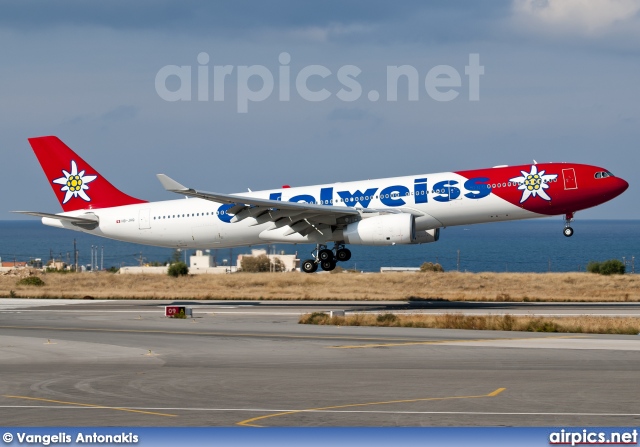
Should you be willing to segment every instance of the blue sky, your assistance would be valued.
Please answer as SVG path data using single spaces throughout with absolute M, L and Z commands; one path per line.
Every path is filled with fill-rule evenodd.
M 545 161 L 569 161 L 600 165 L 629 181 L 631 189 L 613 202 L 578 214 L 577 218 L 640 218 L 638 184 L 640 121 L 640 2 L 633 0 L 529 0 L 434 2 L 329 1 L 312 4 L 284 0 L 272 2 L 116 1 L 102 3 L 65 0 L 54 2 L 4 1 L 0 24 L 0 86 L 1 172 L 6 188 L 1 200 L 4 218 L 12 218 L 8 210 L 23 209 L 59 212 L 59 207 L 27 143 L 27 137 L 56 134 L 120 189 L 146 200 L 171 199 L 154 177 L 163 172 L 190 186 L 212 191 L 230 192 L 403 175 Z M 264 101 L 250 103 L 248 113 L 237 113 L 237 67 L 261 65 L 278 76 L 282 52 L 289 53 L 291 78 L 308 65 L 321 65 L 331 70 L 331 77 L 310 79 L 309 88 L 331 90 L 331 98 L 317 102 L 304 101 L 292 88 L 290 101 L 279 101 L 277 90 Z M 193 101 L 163 101 L 156 89 L 155 78 L 161 68 L 170 65 L 198 67 L 197 54 L 208 53 L 210 75 L 214 66 L 233 65 L 234 71 L 227 81 L 224 101 L 197 101 L 196 78 L 192 82 Z M 422 84 L 429 70 L 440 65 L 450 65 L 462 75 L 458 98 L 444 102 L 431 99 Z M 398 102 L 385 100 L 387 66 L 411 65 L 420 77 L 419 100 L 409 102 L 405 85 L 400 83 Z M 362 71 L 357 79 L 364 92 L 356 101 L 344 102 L 334 95 L 340 88 L 335 74 L 344 65 L 354 65 Z M 468 101 L 468 78 L 464 73 L 470 54 L 478 54 L 485 73 L 480 78 L 479 101 Z M 382 100 L 370 101 L 368 91 L 380 91 Z M 253 78 L 250 87 L 257 90 L 262 85 Z M 165 85 L 177 89 L 175 77 Z

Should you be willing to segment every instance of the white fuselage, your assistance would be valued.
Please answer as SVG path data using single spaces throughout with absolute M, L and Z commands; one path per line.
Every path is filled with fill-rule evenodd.
M 242 193 L 238 196 L 287 201 L 314 203 L 332 207 L 353 207 L 377 212 L 410 213 L 415 217 L 415 230 L 420 231 L 449 226 L 539 217 L 544 215 L 531 212 L 488 193 L 479 198 L 472 181 L 455 173 L 444 173 L 391 178 Z M 272 222 L 261 223 L 250 217 L 237 222 L 230 222 L 232 216 L 224 212 L 231 206 L 197 198 L 191 198 L 96 209 L 81 210 L 62 214 L 71 216 L 96 215 L 99 219 L 99 226 L 91 230 L 83 229 L 71 223 L 44 217 L 43 224 L 80 231 L 112 239 L 156 246 L 183 248 L 219 248 L 274 243 L 325 243 L 336 239 L 337 235 L 313 233 L 303 236 L 298 233 L 287 235 L 287 226 L 280 227 Z

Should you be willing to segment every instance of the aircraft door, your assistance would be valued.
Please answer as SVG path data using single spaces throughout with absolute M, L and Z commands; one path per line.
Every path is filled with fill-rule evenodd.
M 143 230 L 144 229 L 150 229 L 150 209 L 143 209 L 145 210 L 140 210 L 139 215 L 139 229 Z
M 567 190 L 577 189 L 578 188 L 577 183 L 575 172 L 576 171 L 572 168 L 562 169 L 564 184 L 564 189 Z

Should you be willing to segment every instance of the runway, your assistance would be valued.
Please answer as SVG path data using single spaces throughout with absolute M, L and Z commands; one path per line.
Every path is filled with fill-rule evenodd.
M 164 302 L 148 301 L 0 300 L 0 417 L 6 426 L 367 426 L 637 426 L 640 422 L 640 394 L 637 383 L 640 366 L 640 336 L 613 336 L 390 328 L 310 326 L 297 324 L 299 314 L 319 310 L 422 312 L 639 315 L 640 307 L 636 303 L 610 304 L 453 303 L 443 302 L 392 303 L 332 302 L 193 302 L 194 320 L 175 320 L 163 318 Z

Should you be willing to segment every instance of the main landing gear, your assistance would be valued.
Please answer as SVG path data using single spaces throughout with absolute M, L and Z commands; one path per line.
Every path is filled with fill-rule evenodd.
M 569 213 L 565 215 L 565 226 L 563 230 L 563 232 L 564 236 L 569 237 L 570 237 L 574 234 L 574 230 L 573 229 L 570 225 L 573 220 L 574 216 L 574 213 Z
M 335 243 L 334 248 L 329 250 L 326 245 L 318 244 L 315 251 L 314 259 L 309 259 L 304 261 L 301 266 L 302 271 L 306 273 L 312 273 L 317 271 L 319 265 L 324 271 L 331 271 L 335 269 L 337 262 L 347 262 L 351 257 L 351 251 L 345 247 L 344 243 Z

